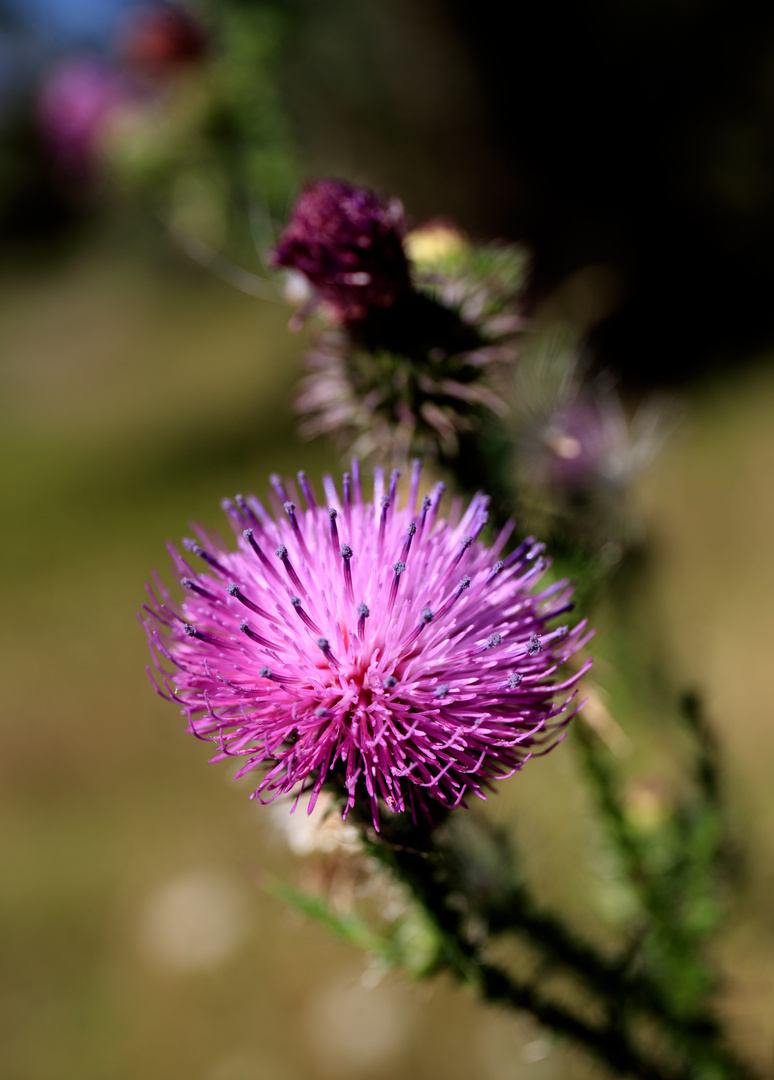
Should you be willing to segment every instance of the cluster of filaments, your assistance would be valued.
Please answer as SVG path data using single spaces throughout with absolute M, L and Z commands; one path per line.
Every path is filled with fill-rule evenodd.
M 456 497 L 445 520 L 438 515 L 444 485 L 419 498 L 420 467 L 413 464 L 407 507 L 397 507 L 398 473 L 375 472 L 373 502 L 363 502 L 357 461 L 338 492 L 330 476 L 323 477 L 324 505 L 303 473 L 297 475 L 304 509 L 295 487 L 272 476 L 271 513 L 253 496 L 223 503 L 238 538 L 236 552 L 201 531 L 183 543 L 186 555 L 169 546 L 185 594 L 178 605 L 158 581 L 146 622 L 161 694 L 182 703 L 193 733 L 218 744 L 215 760 L 231 756 L 243 758 L 237 777 L 264 763 L 256 794 L 264 802 L 285 792 L 311 790 L 310 812 L 326 780 L 345 794 L 345 813 L 359 799 L 369 801 L 377 828 L 380 798 L 393 811 L 425 809 L 428 796 L 451 808 L 471 792 L 482 797 L 492 781 L 517 771 L 532 754 L 552 748 L 571 715 L 572 688 L 588 665 L 563 680 L 554 677 L 562 662 L 586 642 L 585 624 L 548 630 L 549 621 L 570 609 L 571 586 L 562 581 L 534 591 L 547 566 L 542 546 L 529 539 L 501 559 L 513 526 L 504 528 L 489 547 L 478 539 L 487 521 L 487 497 L 476 494 L 463 514 L 463 501 Z

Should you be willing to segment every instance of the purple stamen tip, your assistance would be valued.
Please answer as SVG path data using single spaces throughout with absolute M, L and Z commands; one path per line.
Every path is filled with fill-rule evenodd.
M 511 673 L 508 678 L 507 685 L 508 689 L 516 689 L 521 685 L 523 677 L 520 673 Z
M 270 667 L 264 665 L 260 668 L 259 672 L 259 676 L 263 678 L 270 678 L 272 674 L 272 671 Z
M 536 655 L 542 651 L 542 644 L 540 636 L 534 632 L 530 638 L 527 651 L 530 656 Z
M 399 576 L 401 574 L 406 570 L 406 563 L 400 560 L 393 564 L 392 569 L 394 570 L 395 574 Z
M 368 606 L 364 603 L 360 603 L 357 608 L 357 613 L 360 619 L 364 619 L 370 617 L 370 610 Z
M 286 559 L 288 555 L 288 549 L 283 545 L 279 545 L 275 550 L 275 555 L 282 560 Z
M 408 533 L 412 538 L 416 534 L 417 528 L 416 524 L 413 521 L 408 524 Z
M 186 577 L 181 578 L 181 585 L 188 589 L 194 589 L 194 583 L 191 578 Z
M 422 613 L 421 617 L 423 624 L 428 624 L 433 621 L 434 616 L 432 610 L 427 606 L 422 609 Z
M 334 521 L 337 519 L 338 513 L 336 509 L 332 507 L 328 509 L 329 518 Z
M 445 683 L 438 686 L 435 692 L 435 697 L 441 699 L 445 698 L 448 695 L 450 688 L 449 684 Z
M 459 586 L 460 590 L 466 590 L 471 585 L 471 580 L 469 576 L 464 576 L 461 580 Z
M 322 636 L 317 639 L 317 644 L 320 649 L 324 652 L 329 649 L 329 640 Z
M 320 706 L 315 709 L 315 715 L 320 718 L 322 718 L 328 715 L 328 711 L 324 706 Z
M 244 620 L 239 623 L 239 630 L 244 633 L 247 633 L 250 629 L 247 621 Z
M 395 686 L 398 680 L 392 675 L 387 675 L 389 676 L 384 677 L 382 681 L 385 688 L 389 689 Z
M 345 544 L 341 546 L 340 551 L 340 555 L 344 560 L 348 561 L 352 558 L 354 553 L 351 547 Z
M 233 597 L 237 597 L 240 591 L 238 584 L 230 584 L 227 589 L 228 594 Z
M 245 539 L 249 541 L 253 539 L 254 532 L 252 528 L 244 529 L 242 534 Z
M 187 636 L 192 637 L 196 637 L 196 631 L 194 627 L 189 623 L 184 623 L 184 630 Z
M 502 636 L 498 633 L 493 633 L 488 637 L 487 644 L 487 648 L 493 648 L 500 645 L 502 642 Z
M 301 608 L 302 602 L 300 598 L 296 596 L 290 597 L 290 602 L 293 607 L 297 609 Z

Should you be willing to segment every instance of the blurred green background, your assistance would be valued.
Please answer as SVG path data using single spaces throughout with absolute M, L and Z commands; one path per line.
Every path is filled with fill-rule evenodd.
M 268 474 L 304 468 L 314 478 L 339 465 L 328 445 L 299 443 L 291 406 L 304 338 L 287 332 L 288 308 L 238 293 L 190 262 L 131 209 L 91 209 L 62 235 L 7 240 L 0 258 L 0 487 L 2 567 L 0 786 L 0 1077 L 4 1080 L 321 1080 L 331 1077 L 557 1080 L 600 1076 L 584 1057 L 520 1018 L 485 1009 L 445 979 L 421 987 L 396 974 L 377 982 L 363 956 L 287 910 L 262 890 L 263 874 L 296 879 L 301 865 L 278 834 L 272 813 L 248 800 L 249 782 L 232 782 L 227 764 L 207 765 L 208 748 L 185 734 L 185 721 L 153 694 L 145 676 L 146 643 L 135 616 L 151 566 L 167 573 L 164 540 L 187 534 L 190 519 L 221 529 L 220 499 L 241 490 L 264 491 Z M 774 711 L 769 694 L 774 508 L 774 375 L 768 350 L 752 351 L 741 339 L 725 367 L 685 387 L 685 422 L 636 492 L 651 540 L 651 555 L 638 589 L 599 616 L 597 677 L 633 747 L 625 765 L 633 781 L 656 781 L 669 798 L 687 753 L 660 695 L 660 684 L 702 688 L 722 749 L 739 877 L 717 953 L 726 980 L 718 999 L 741 1054 L 774 1072 L 774 792 Z M 404 196 L 417 219 L 442 211 L 476 230 L 496 230 L 511 184 L 487 124 L 492 118 L 461 35 L 442 5 L 379 4 L 371 12 L 342 2 L 302 24 L 284 78 L 305 167 L 376 183 Z M 603 943 L 621 898 L 579 774 L 571 741 L 506 784 L 486 811 L 516 831 L 542 897 Z M 631 682 L 617 632 L 623 624 L 653 666 L 653 686 Z M 432 87 L 417 112 L 410 87 Z

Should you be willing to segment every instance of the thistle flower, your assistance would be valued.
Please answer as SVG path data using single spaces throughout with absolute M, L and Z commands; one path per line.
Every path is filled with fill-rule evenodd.
M 407 235 L 398 260 L 395 245 L 401 242 L 403 227 L 392 233 L 390 243 L 370 241 L 364 225 L 358 221 L 364 247 L 352 253 L 351 231 L 345 232 L 340 222 L 352 223 L 351 191 L 382 220 L 384 205 L 370 192 L 334 181 L 321 181 L 301 199 L 275 254 L 275 263 L 304 272 L 339 324 L 320 333 L 307 357 L 308 372 L 297 401 L 304 435 L 334 434 L 340 444 L 363 457 L 384 453 L 402 462 L 414 454 L 433 455 L 446 463 L 459 455 L 461 441 L 507 411 L 508 383 L 524 327 L 517 301 L 525 279 L 526 259 L 522 249 L 505 245 L 475 246 L 448 223 L 432 223 Z M 370 261 L 361 286 L 353 292 L 352 282 L 365 266 L 365 253 Z M 344 232 L 349 248 L 329 240 L 330 231 Z M 323 282 L 323 255 L 334 269 Z M 325 194 L 325 214 L 316 211 Z
M 358 799 L 369 805 L 378 828 L 380 799 L 392 812 L 428 810 L 428 799 L 452 809 L 471 794 L 484 798 L 493 781 L 513 774 L 534 754 L 553 748 L 575 710 L 571 690 L 591 661 L 567 677 L 554 677 L 564 661 L 590 638 L 584 624 L 550 630 L 547 623 L 570 609 L 572 588 L 565 580 L 537 589 L 548 563 L 532 537 L 501 558 L 513 525 L 504 528 L 490 545 L 479 539 L 487 520 L 487 497 L 478 493 L 464 512 L 461 499 L 453 499 L 448 518 L 439 517 L 443 484 L 419 501 L 420 466 L 414 462 L 407 506 L 399 506 L 397 470 L 388 479 L 377 469 L 372 502 L 364 502 L 356 460 L 340 494 L 330 476 L 324 477 L 324 506 L 302 472 L 298 477 L 306 508 L 301 510 L 293 485 L 272 477 L 274 516 L 253 496 L 223 503 L 238 538 L 235 552 L 197 531 L 198 540 L 183 541 L 187 556 L 169 547 L 185 596 L 178 606 L 163 587 L 147 609 L 149 642 L 161 680 L 160 694 L 181 704 L 194 734 L 217 744 L 215 759 L 243 758 L 237 777 L 263 766 L 255 794 L 263 802 L 285 793 L 311 791 L 310 810 L 326 782 L 343 796 L 346 814 Z
M 559 408 L 542 430 L 543 455 L 541 463 L 536 466 L 543 471 L 551 485 L 568 492 L 579 492 L 602 488 L 615 492 L 622 490 L 633 475 L 653 460 L 663 439 L 659 410 L 651 406 L 642 409 L 629 421 L 618 396 L 611 390 L 594 394 L 585 394 Z
M 298 199 L 289 223 L 283 232 L 273 254 L 273 265 L 303 273 L 337 322 L 362 320 L 372 307 L 389 307 L 410 287 L 409 268 L 402 244 L 405 229 L 402 204 L 396 199 L 385 201 L 372 191 L 337 179 L 322 179 L 309 184 Z
M 606 547 L 605 561 L 616 561 L 630 544 L 638 542 L 642 529 L 634 496 L 633 480 L 654 460 L 678 418 L 672 405 L 654 398 L 644 401 L 630 417 L 615 390 L 601 379 L 585 387 L 578 372 L 559 387 L 551 402 L 551 394 L 529 393 L 529 379 L 514 420 L 515 469 L 522 498 L 521 512 L 535 529 L 558 533 L 585 546 Z M 532 358 L 526 357 L 524 367 L 528 366 Z

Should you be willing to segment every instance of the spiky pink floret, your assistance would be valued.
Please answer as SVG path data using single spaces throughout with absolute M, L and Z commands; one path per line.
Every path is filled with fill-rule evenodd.
M 447 519 L 439 516 L 443 484 L 419 500 L 420 468 L 414 463 L 407 506 L 399 507 L 396 473 L 375 472 L 373 502 L 363 501 L 357 461 L 339 493 L 331 477 L 324 477 L 325 505 L 321 505 L 303 472 L 298 479 L 306 509 L 301 509 L 295 487 L 272 476 L 271 515 L 253 495 L 223 503 L 238 538 L 236 552 L 197 529 L 198 541 L 184 541 L 184 548 L 205 565 L 199 572 L 171 545 L 170 551 L 186 595 L 178 606 L 162 587 L 145 623 L 164 695 L 181 702 L 192 732 L 219 745 L 214 761 L 234 755 L 245 759 L 236 776 L 264 765 L 254 796 L 266 802 L 280 794 L 311 789 L 310 812 L 325 780 L 339 784 L 346 798 L 345 816 L 358 794 L 367 795 L 378 828 L 380 798 L 393 811 L 426 809 L 428 796 L 448 807 L 463 804 L 467 792 L 483 797 L 493 781 L 513 774 L 534 754 L 553 748 L 576 709 L 573 688 L 591 661 L 563 679 L 557 669 L 591 638 L 585 623 L 549 630 L 546 624 L 571 608 L 572 586 L 564 580 L 536 589 L 549 564 L 532 537 L 501 559 L 513 527 L 509 524 L 489 546 L 478 538 L 487 521 L 487 496 L 476 494 L 464 512 L 461 498 L 453 498 Z

